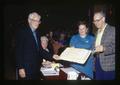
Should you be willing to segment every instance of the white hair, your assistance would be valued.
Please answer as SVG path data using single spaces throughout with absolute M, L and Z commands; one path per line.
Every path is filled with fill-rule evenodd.
M 28 17 L 29 19 L 33 19 L 37 17 L 40 21 L 41 17 L 37 12 L 33 12 L 31 13 L 30 13 Z
M 41 36 L 41 41 L 45 41 L 48 42 L 48 38 L 45 36 Z

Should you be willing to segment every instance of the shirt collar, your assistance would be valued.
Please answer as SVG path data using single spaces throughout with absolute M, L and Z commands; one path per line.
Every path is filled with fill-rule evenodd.
M 31 28 L 32 32 L 33 32 L 37 31 L 33 28 Z
M 107 23 L 106 23 L 101 31 L 101 29 L 98 30 L 98 32 L 103 32 L 105 29 L 107 25 Z
M 82 36 L 84 35 L 80 35 L 81 38 L 86 38 L 87 34 L 86 35 Z

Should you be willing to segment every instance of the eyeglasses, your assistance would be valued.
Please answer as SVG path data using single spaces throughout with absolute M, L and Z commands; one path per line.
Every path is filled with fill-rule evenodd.
M 33 19 L 28 18 L 31 20 L 31 21 L 40 23 L 41 21 Z
M 92 22 L 94 23 L 99 22 L 103 17 L 99 18 L 101 19 L 97 19 Z

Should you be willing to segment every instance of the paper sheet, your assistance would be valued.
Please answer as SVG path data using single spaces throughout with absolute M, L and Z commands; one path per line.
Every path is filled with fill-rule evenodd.
M 62 52 L 60 56 L 60 60 L 64 60 L 78 63 L 83 64 L 84 64 L 90 55 L 91 54 L 91 50 L 83 49 L 77 48 L 69 47 L 67 48 Z
M 81 73 L 72 67 L 68 67 L 66 68 L 59 68 L 67 74 L 69 73 L 67 72 L 74 71 L 77 73 Z

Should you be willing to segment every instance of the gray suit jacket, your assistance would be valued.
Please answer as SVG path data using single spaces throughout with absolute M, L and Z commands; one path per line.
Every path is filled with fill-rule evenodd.
M 107 25 L 104 32 L 102 37 L 101 44 L 102 45 L 105 47 L 105 51 L 101 53 L 98 54 L 98 55 L 100 62 L 101 68 L 105 71 L 115 71 L 115 27 L 108 25 Z

